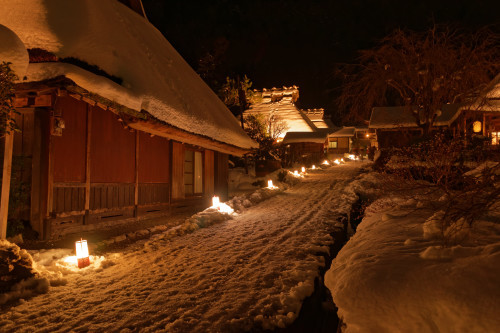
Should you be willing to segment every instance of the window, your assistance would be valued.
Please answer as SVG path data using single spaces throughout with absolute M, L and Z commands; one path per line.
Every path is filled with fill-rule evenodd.
M 203 159 L 202 152 L 190 150 L 185 150 L 184 176 L 185 194 L 186 196 L 199 194 L 203 193 Z
M 491 132 L 491 137 L 492 139 L 491 144 L 494 145 L 499 145 L 500 143 L 500 132 Z
M 337 141 L 329 141 L 329 143 L 328 148 L 330 149 L 334 148 L 337 148 Z

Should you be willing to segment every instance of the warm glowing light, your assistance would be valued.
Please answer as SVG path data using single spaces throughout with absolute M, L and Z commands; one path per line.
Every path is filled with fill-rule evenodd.
M 294 174 L 295 176 L 299 176 L 299 172 L 296 170 L 295 169 Z
M 228 214 L 232 214 L 234 211 L 230 206 L 224 203 L 220 203 L 218 209 L 220 212 Z
M 315 170 L 316 169 L 315 165 L 312 165 L 312 169 Z
M 369 137 L 369 134 L 366 134 L 366 137 Z
M 340 164 L 340 161 L 337 159 L 333 162 L 338 165 Z
M 302 173 L 305 173 L 306 171 L 305 167 L 302 167 L 301 170 Z
M 482 123 L 479 121 L 475 121 L 473 124 L 473 132 L 478 133 L 482 131 Z
M 345 162 L 343 158 L 341 158 L 341 162 Z
M 355 155 L 351 154 L 348 156 L 350 158 L 348 159 L 355 160 Z
M 329 165 L 330 163 L 329 164 L 328 160 L 326 160 L 321 164 L 325 165 Z
M 90 261 L 88 248 L 87 241 L 82 239 L 81 240 L 76 242 L 75 244 L 76 252 L 77 263 L 79 268 L 83 268 L 88 266 L 90 265 Z
M 213 196 L 212 201 L 212 207 L 214 208 L 218 208 L 220 205 L 220 200 L 218 196 Z

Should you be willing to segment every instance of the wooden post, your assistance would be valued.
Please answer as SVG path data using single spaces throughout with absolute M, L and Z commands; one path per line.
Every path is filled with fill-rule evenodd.
M 486 130 L 486 114 L 483 112 L 482 130 L 482 135 L 485 136 L 487 135 Z
M 2 188 L 0 206 L 0 239 L 6 239 L 9 200 L 10 188 L 12 165 L 12 160 L 13 146 L 14 134 L 12 130 L 9 130 L 5 137 L 5 141 L 4 160 L 3 167 Z
M 134 197 L 134 217 L 138 217 L 139 186 L 139 131 L 135 130 L 136 135 L 135 138 L 135 184 L 134 188 L 135 192 Z
M 86 169 L 85 184 L 85 211 L 84 224 L 89 224 L 90 205 L 91 183 L 90 184 L 91 176 L 91 141 L 92 119 L 92 111 L 91 106 L 87 103 L 87 120 L 86 143 L 86 164 L 85 171 Z

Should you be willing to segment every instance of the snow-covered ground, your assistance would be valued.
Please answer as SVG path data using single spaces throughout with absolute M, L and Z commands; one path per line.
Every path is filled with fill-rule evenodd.
M 0 315 L 0 331 L 33 331 L 52 332 L 83 331 L 124 332 L 131 331 L 152 332 L 237 332 L 252 329 L 282 327 L 292 322 L 299 313 L 303 299 L 313 292 L 314 280 L 324 263 L 321 254 L 328 251 L 328 246 L 333 241 L 329 233 L 336 227 L 339 216 L 348 212 L 356 196 L 345 188 L 359 172 L 360 163 L 350 163 L 312 172 L 287 191 L 245 209 L 231 219 L 175 237 L 168 231 L 152 239 L 136 243 L 121 253 L 109 253 L 101 257 L 94 257 L 90 267 L 79 270 L 64 260 L 70 253 L 63 250 L 50 250 L 32 253 L 38 269 L 51 283 L 49 292 L 21 302 Z
M 473 227 L 468 238 L 454 246 L 442 247 L 442 240 L 436 237 L 440 230 L 436 225 L 436 212 L 426 205 L 430 198 L 418 197 L 408 198 L 412 193 L 406 193 L 406 200 L 401 197 L 382 197 L 367 208 L 365 216 L 354 235 L 338 254 L 325 278 L 326 285 L 331 290 L 340 317 L 346 325 L 346 332 L 500 332 L 500 217 L 498 213 L 486 213 Z M 376 174 L 368 174 L 352 184 L 360 190 L 372 188 L 376 178 Z

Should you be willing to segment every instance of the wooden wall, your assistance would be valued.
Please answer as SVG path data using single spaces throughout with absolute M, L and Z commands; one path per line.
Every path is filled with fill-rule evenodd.
M 204 163 L 204 195 L 209 198 L 211 198 L 214 194 L 214 172 L 215 168 L 214 161 L 214 152 L 209 150 L 205 150 Z
M 214 158 L 215 162 L 214 164 L 215 168 L 214 173 L 214 194 L 219 196 L 222 201 L 227 200 L 228 198 L 228 174 L 229 170 L 228 165 L 228 155 L 220 152 L 215 152 Z
M 172 153 L 171 157 L 172 169 L 172 178 L 171 182 L 172 186 L 172 200 L 184 199 L 184 149 L 183 144 L 178 142 L 172 141 Z

